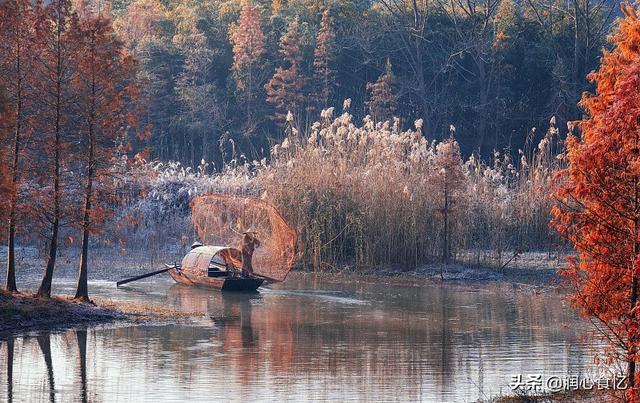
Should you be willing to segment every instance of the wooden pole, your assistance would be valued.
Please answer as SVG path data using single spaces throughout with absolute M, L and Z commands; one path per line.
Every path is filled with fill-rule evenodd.
M 124 284 L 142 279 L 153 276 L 158 274 L 163 273 L 175 268 L 177 266 L 171 266 L 154 272 L 153 272 L 126 279 L 119 281 L 116 283 L 117 287 Z

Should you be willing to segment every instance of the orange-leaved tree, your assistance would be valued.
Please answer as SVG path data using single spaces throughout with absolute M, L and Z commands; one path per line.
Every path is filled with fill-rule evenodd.
M 301 74 L 302 55 L 300 44 L 300 24 L 297 17 L 290 22 L 287 30 L 280 40 L 280 53 L 287 65 L 276 69 L 274 74 L 270 81 L 265 85 L 267 96 L 267 101 L 274 106 L 275 111 L 272 119 L 279 123 L 284 124 L 289 111 L 298 118 L 300 117 L 305 97 L 306 78 Z
M 136 122 L 136 108 L 132 109 L 139 92 L 134 79 L 135 67 L 134 60 L 125 52 L 123 44 L 117 39 L 109 19 L 92 13 L 90 9 L 81 8 L 79 13 L 81 17 L 79 34 L 82 39 L 82 51 L 78 63 L 78 73 L 75 78 L 73 84 L 78 99 L 77 104 L 79 119 L 78 130 L 79 134 L 78 149 L 79 165 L 78 170 L 82 183 L 82 201 L 80 223 L 82 238 L 80 264 L 77 288 L 75 298 L 84 301 L 89 300 L 87 283 L 88 275 L 88 251 L 90 235 L 98 232 L 99 226 L 113 204 L 115 180 L 118 173 L 118 144 L 126 141 L 126 133 Z
M 570 135 L 566 143 L 569 166 L 560 173 L 557 195 L 558 203 L 553 212 L 554 227 L 571 242 L 578 253 L 578 259 L 570 259 L 564 274 L 573 286 L 572 301 L 582 314 L 593 321 L 612 346 L 607 351 L 607 359 L 626 362 L 631 398 L 637 398 L 638 390 L 637 362 L 640 358 L 640 312 L 638 308 L 640 263 L 640 90 L 640 21 L 635 10 L 628 4 L 623 7 L 624 18 L 613 36 L 614 49 L 604 54 L 599 70 L 589 76 L 596 86 L 595 95 L 584 94 L 581 105 L 588 114 L 579 124 L 581 135 Z
M 8 234 L 7 269 L 6 289 L 11 292 L 17 291 L 15 275 L 15 243 L 19 202 L 18 191 L 21 178 L 21 165 L 24 161 L 21 157 L 24 151 L 26 139 L 32 128 L 30 110 L 34 99 L 33 76 L 32 72 L 35 51 L 34 28 L 35 16 L 32 2 L 25 0 L 0 1 L 0 87 L 4 94 L 4 123 L 2 127 L 2 137 L 10 137 L 9 153 L 3 154 L 8 165 L 8 179 L 10 191 L 8 195 L 8 222 L 6 226 Z
M 244 0 L 242 9 L 238 23 L 230 28 L 230 37 L 233 47 L 233 63 L 232 68 L 236 82 L 239 94 L 246 106 L 248 135 L 252 132 L 255 104 L 257 100 L 257 92 L 262 80 L 260 72 L 261 69 L 262 57 L 265 52 L 264 34 L 261 27 L 261 15 L 259 9 L 251 5 L 250 0 Z
M 38 131 L 38 147 L 39 151 L 37 161 L 32 164 L 36 166 L 39 188 L 38 195 L 32 198 L 31 208 L 36 210 L 51 230 L 47 240 L 48 254 L 45 272 L 37 294 L 41 297 L 50 297 L 54 270 L 58 253 L 59 230 L 71 215 L 69 200 L 72 192 L 67 185 L 69 167 L 72 162 L 72 137 L 75 127 L 73 112 L 76 98 L 72 96 L 72 84 L 78 72 L 77 63 L 81 47 L 77 15 L 72 10 L 72 0 L 56 0 L 39 10 L 36 29 L 36 40 L 40 50 L 36 56 L 35 71 L 38 78 L 36 86 L 39 94 L 38 111 L 38 121 L 35 125 Z

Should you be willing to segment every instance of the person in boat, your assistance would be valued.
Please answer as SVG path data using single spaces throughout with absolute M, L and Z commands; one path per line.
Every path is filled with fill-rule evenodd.
M 256 248 L 260 247 L 260 242 L 257 238 L 257 233 L 252 230 L 248 230 L 243 233 L 241 250 L 242 256 L 242 275 L 248 277 L 253 276 L 252 257 L 254 252 Z

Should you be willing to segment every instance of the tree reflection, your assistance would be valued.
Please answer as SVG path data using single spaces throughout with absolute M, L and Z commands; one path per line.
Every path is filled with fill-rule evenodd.
M 79 330 L 76 331 L 76 335 L 78 348 L 78 354 L 80 377 L 81 384 L 80 397 L 81 402 L 86 403 L 87 401 L 87 384 L 86 361 L 86 355 L 87 333 L 86 329 Z
M 8 403 L 13 403 L 13 371 L 14 349 L 14 341 L 13 337 L 9 337 L 6 342 L 7 346 L 7 371 L 6 369 L 7 375 L 7 399 Z
M 49 387 L 49 402 L 55 402 L 55 386 L 51 353 L 51 341 L 49 333 L 45 333 L 37 336 L 37 341 L 39 345 L 43 355 L 46 367 Z

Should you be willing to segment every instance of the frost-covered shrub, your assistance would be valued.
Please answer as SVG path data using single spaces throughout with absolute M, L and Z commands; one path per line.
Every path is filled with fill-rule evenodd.
M 148 247 L 151 251 L 171 247 L 175 250 L 182 250 L 196 239 L 191 223 L 190 201 L 196 195 L 214 192 L 221 193 L 258 195 L 260 190 L 256 176 L 264 167 L 265 161 L 249 162 L 242 156 L 240 162 L 230 161 L 221 172 L 208 173 L 209 165 L 204 161 L 195 169 L 183 166 L 177 162 L 145 162 L 135 168 L 137 171 L 134 175 L 136 179 L 135 193 L 138 197 L 131 197 L 117 217 L 118 227 L 118 238 L 127 241 L 122 245 L 128 249 L 143 246 Z

